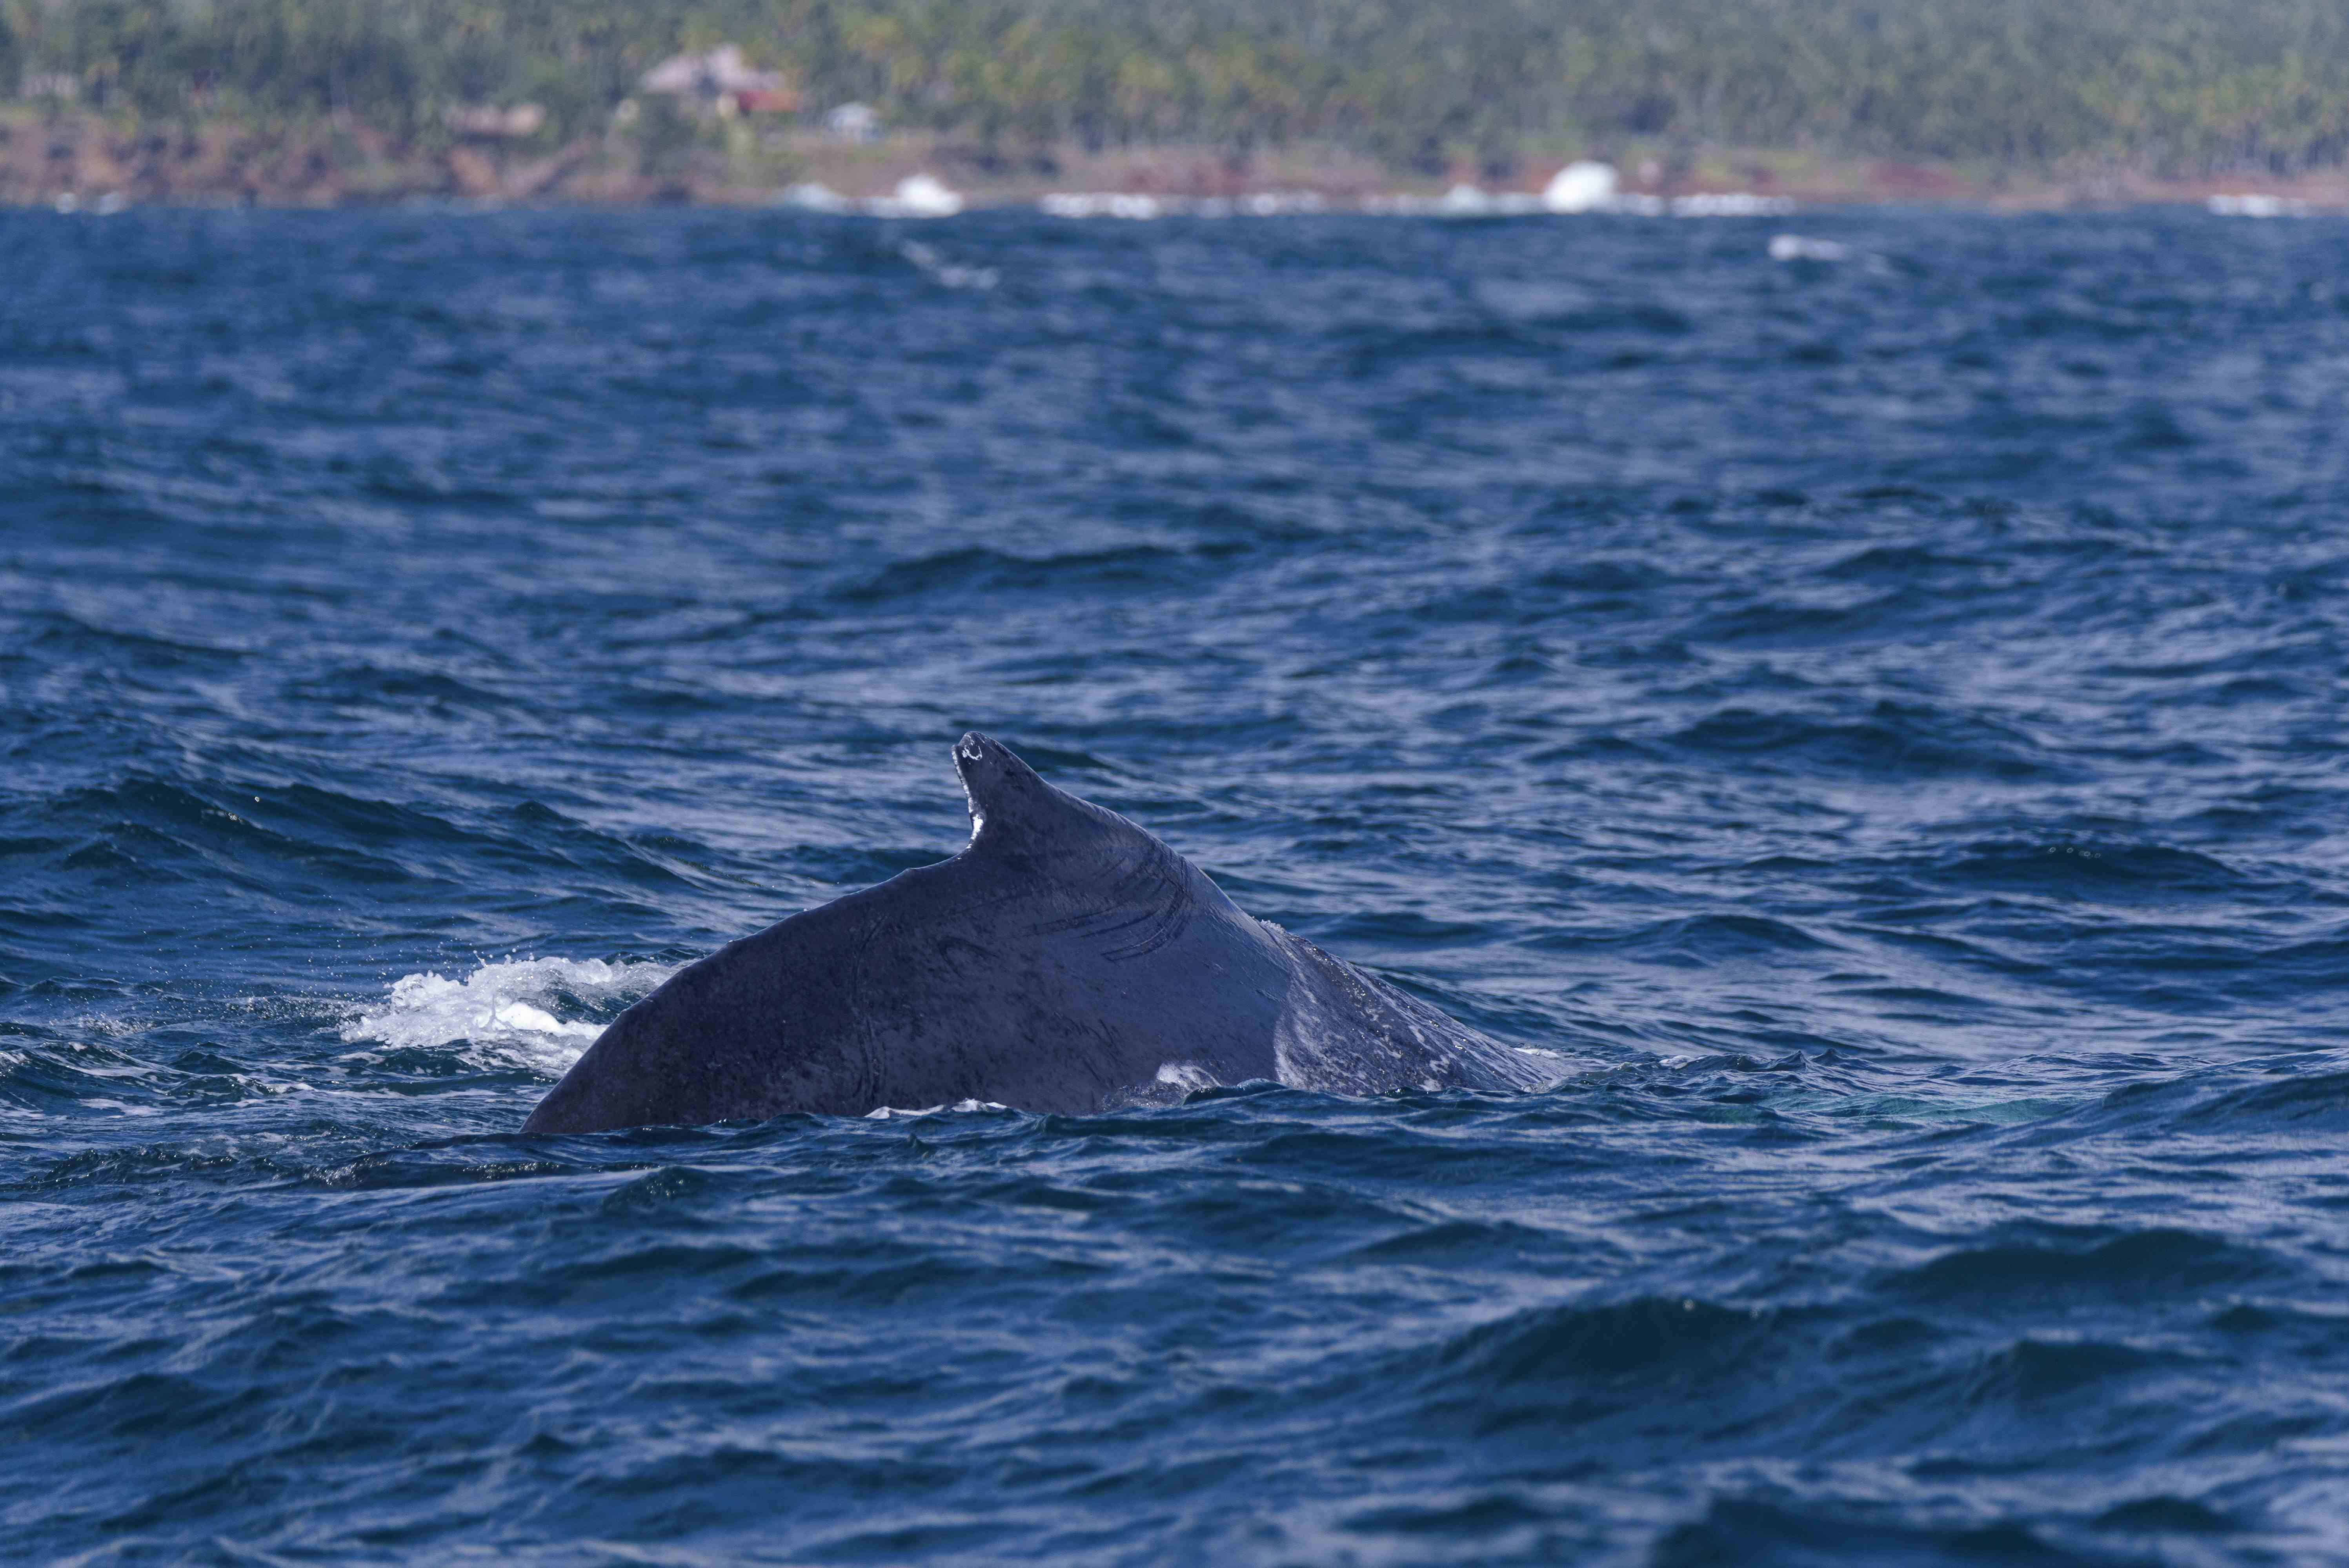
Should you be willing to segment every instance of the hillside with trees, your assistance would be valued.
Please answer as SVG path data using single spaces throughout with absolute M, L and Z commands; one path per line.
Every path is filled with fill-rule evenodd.
M 732 41 L 754 65 L 791 81 L 806 117 L 854 100 L 887 124 L 959 139 L 992 156 L 1170 144 L 1212 147 L 1239 158 L 1304 142 L 1339 148 L 1402 173 L 1472 166 L 1501 177 L 1527 154 L 1639 139 L 1649 144 L 1820 149 L 1836 154 L 2044 166 L 2087 159 L 2168 173 L 2251 169 L 2279 173 L 2339 166 L 2349 154 L 2349 7 L 2332 0 L 0 0 L 0 86 L 26 108 L 185 138 L 209 123 L 267 129 L 280 137 L 329 126 L 368 156 L 418 156 L 462 142 L 482 109 L 533 105 L 509 140 L 541 152 L 620 138 L 641 161 L 723 142 L 705 115 L 635 111 L 638 81 L 664 57 Z

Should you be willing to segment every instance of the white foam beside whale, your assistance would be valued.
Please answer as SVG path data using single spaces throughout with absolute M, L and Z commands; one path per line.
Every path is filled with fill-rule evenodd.
M 338 1032 L 345 1042 L 412 1048 L 461 1044 L 485 1062 L 515 1063 L 554 1071 L 565 1070 L 604 1029 L 604 1023 L 581 1016 L 583 1004 L 605 1006 L 631 1002 L 653 990 L 674 971 L 672 965 L 644 962 L 534 958 L 487 963 L 454 979 L 437 972 L 411 973 L 396 980 L 378 1002 L 360 1005 Z

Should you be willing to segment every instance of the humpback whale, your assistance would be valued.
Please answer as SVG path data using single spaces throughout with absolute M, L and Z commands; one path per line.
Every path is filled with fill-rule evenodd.
M 974 731 L 953 749 L 974 830 L 961 853 L 792 916 L 685 967 L 613 1021 L 527 1119 L 524 1133 L 577 1133 L 650 1124 L 696 1124 L 804 1112 L 852 1115 L 978 1100 L 1040 1112 L 1083 1114 L 1255 1079 L 1359 1097 L 1408 1089 L 1534 1088 L 1549 1080 L 1526 1055 L 1502 1046 L 1276 925 L 1246 915 L 1201 871 L 1135 823 L 1049 784 L 999 741 Z

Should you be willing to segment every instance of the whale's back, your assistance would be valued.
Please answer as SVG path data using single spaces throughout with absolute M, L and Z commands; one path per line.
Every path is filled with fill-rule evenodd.
M 1049 785 L 1001 745 L 974 733 L 955 748 L 975 827 L 961 854 L 793 916 L 689 965 L 615 1020 L 533 1112 L 524 1131 L 571 1132 L 656 1123 L 695 1124 L 798 1111 L 847 1115 L 980 1100 L 1045 1112 L 1088 1113 L 1153 1090 L 1263 1079 L 1354 1094 L 1425 1088 L 1519 1085 L 1535 1078 L 1514 1055 L 1419 1002 L 1238 910 L 1201 871 L 1135 823 Z

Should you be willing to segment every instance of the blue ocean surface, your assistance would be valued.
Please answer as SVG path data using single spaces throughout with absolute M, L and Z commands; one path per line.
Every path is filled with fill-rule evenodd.
M 0 1561 L 82 1563 L 2282 1563 L 2349 1558 L 2349 225 L 2156 211 L 2017 217 L 1885 210 L 1754 219 L 1066 221 L 1005 211 L 918 224 L 776 211 L 134 212 L 0 218 Z M 948 748 L 970 727 L 1165 838 L 1240 903 L 1556 1067 L 1546 1091 L 1350 1099 L 1253 1084 L 1096 1118 L 971 1108 L 524 1139 L 522 1119 L 605 1023 L 681 964 L 790 913 L 957 851 L 969 831 Z

